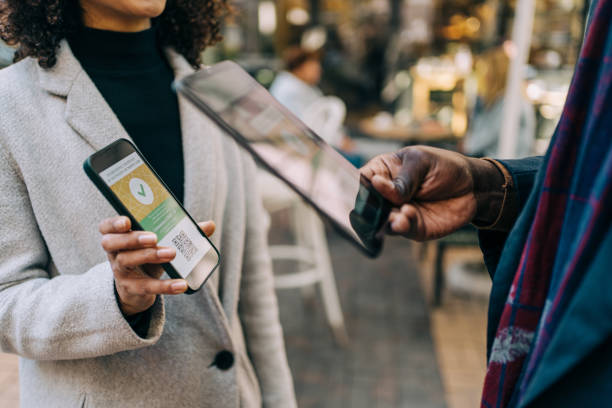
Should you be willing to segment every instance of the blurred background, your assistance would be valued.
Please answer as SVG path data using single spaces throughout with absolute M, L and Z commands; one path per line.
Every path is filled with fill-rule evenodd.
M 310 126 L 358 167 L 377 154 L 418 143 L 453 149 L 475 156 L 516 157 L 544 153 L 560 116 L 582 40 L 588 7 L 587 0 L 233 0 L 237 11 L 224 28 L 225 41 L 205 51 L 203 58 L 208 65 L 227 58 L 238 62 Z M 439 241 L 422 244 L 390 238 L 380 259 L 370 261 L 320 221 L 316 215 L 282 185 L 261 172 L 264 203 L 271 216 L 270 243 L 289 358 L 301 407 L 478 407 L 485 368 L 485 334 L 487 299 L 490 283 L 478 246 L 476 232 L 469 226 Z M 17 358 L 0 354 L 0 407 L 18 407 Z M 10 64 L 12 50 L 0 43 L 0 67 Z

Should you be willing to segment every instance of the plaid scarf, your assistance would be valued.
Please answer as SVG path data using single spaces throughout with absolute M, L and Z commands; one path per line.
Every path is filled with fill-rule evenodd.
M 545 173 L 539 186 L 533 188 L 539 198 L 533 219 L 501 317 L 491 351 L 482 399 L 482 407 L 489 408 L 520 406 L 526 391 L 575 291 L 580 284 L 599 244 L 612 225 L 612 94 L 612 0 L 600 0 L 594 9 L 561 120 L 551 143 L 543 169 Z

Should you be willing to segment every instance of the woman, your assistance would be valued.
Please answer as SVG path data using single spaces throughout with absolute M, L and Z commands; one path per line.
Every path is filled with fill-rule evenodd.
M 255 167 L 251 160 L 202 115 L 170 91 L 170 81 L 194 71 L 202 48 L 217 41 L 220 22 L 228 6 L 221 0 L 112 0 L 32 1 L 10 0 L 0 3 L 0 35 L 7 43 L 18 46 L 16 64 L 0 72 L 0 186 L 0 350 L 20 355 L 21 402 L 23 407 L 89 407 L 138 406 L 215 407 L 296 406 L 280 327 L 260 202 L 253 178 Z M 200 292 L 191 296 L 180 295 L 187 289 L 183 280 L 160 280 L 160 265 L 174 258 L 173 249 L 156 247 L 156 237 L 151 233 L 131 231 L 127 217 L 113 217 L 113 210 L 84 174 L 80 165 L 90 154 L 120 137 L 131 137 L 194 217 L 214 220 L 218 232 L 211 238 L 222 254 L 224 264 Z M 215 224 L 203 223 L 202 228 L 210 234 Z

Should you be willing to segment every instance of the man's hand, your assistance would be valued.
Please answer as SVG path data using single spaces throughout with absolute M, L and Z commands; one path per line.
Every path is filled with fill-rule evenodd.
M 498 214 L 503 200 L 503 191 L 504 177 L 494 164 L 485 160 L 470 158 L 451 151 L 422 146 L 406 147 L 395 153 L 384 154 L 373 159 L 362 168 L 361 172 L 372 183 L 373 187 L 396 206 L 389 218 L 390 233 L 397 234 L 419 241 L 434 239 L 444 236 L 475 220 L 486 223 L 494 221 Z
M 99 226 L 100 233 L 103 235 L 101 243 L 106 252 L 113 271 L 121 310 L 127 316 L 145 311 L 153 305 L 157 295 L 164 294 L 170 295 L 184 293 L 188 288 L 186 280 L 181 279 L 160 280 L 163 270 L 160 264 L 167 263 L 174 259 L 176 254 L 174 248 L 157 246 L 157 238 L 154 233 L 142 231 L 132 231 L 129 217 L 112 217 L 102 221 Z M 215 224 L 211 221 L 198 224 L 207 237 L 214 233 Z

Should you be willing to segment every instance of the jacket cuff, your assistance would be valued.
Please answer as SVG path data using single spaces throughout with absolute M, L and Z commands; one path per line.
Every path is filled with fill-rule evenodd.
M 475 222 L 471 223 L 477 228 L 483 230 L 510 231 L 520 211 L 520 204 L 518 194 L 512 175 L 504 165 L 498 161 L 490 158 L 483 158 L 483 159 L 493 164 L 504 177 L 504 184 L 500 187 L 503 189 L 504 195 L 500 210 L 495 220 L 490 225 L 481 225 Z
M 115 322 L 110 325 L 117 331 L 110 337 L 122 345 L 117 344 L 118 351 L 125 351 L 149 346 L 154 344 L 158 341 L 162 334 L 165 320 L 165 314 L 163 297 L 158 295 L 155 302 L 147 311 L 150 317 L 147 329 L 143 334 L 137 333 L 126 319 L 120 309 L 116 293 L 115 282 L 114 277 L 107 262 L 96 266 L 106 269 L 105 273 L 99 276 L 105 280 L 101 286 L 108 288 L 105 292 L 112 296 L 112 305 L 108 318 Z M 109 298 L 105 303 L 110 300 Z
M 132 329 L 142 338 L 146 338 L 148 334 L 149 329 L 151 320 L 151 310 L 153 304 L 150 308 L 142 312 L 134 314 L 129 316 L 122 312 L 123 317 L 124 317 Z M 115 283 L 114 288 L 114 292 L 117 303 L 120 307 L 120 300 L 118 292 Z M 156 296 L 156 302 L 158 297 Z

